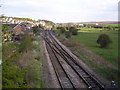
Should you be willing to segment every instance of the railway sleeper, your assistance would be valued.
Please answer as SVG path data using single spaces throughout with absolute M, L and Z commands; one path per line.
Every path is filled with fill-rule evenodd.
M 61 83 L 64 88 L 73 88 L 73 87 L 69 81 L 68 78 L 64 77 L 65 78 L 61 78 Z
M 82 76 L 82 77 L 86 78 L 85 77 L 89 78 L 89 76 Z
M 69 64 L 72 64 L 73 67 L 79 74 L 83 78 L 83 80 L 85 80 L 85 82 L 87 82 L 89 87 L 91 87 L 91 88 L 100 89 L 98 85 L 92 78 L 90 78 L 90 76 L 87 75 L 90 75 L 84 72 L 84 70 L 83 71 L 81 67 L 76 66 L 76 64 L 73 65 L 73 61 L 70 61 L 69 59 L 72 59 L 67 57 L 68 60 L 66 61 L 69 62 Z M 64 55 L 66 55 L 66 53 L 62 49 L 59 49 L 59 51 L 62 51 L 62 53 L 64 53 Z M 50 43 L 52 43 L 51 41 Z M 65 56 L 66 57 L 66 56 Z M 75 62 L 74 62 L 75 63 Z M 75 65 L 75 66 L 74 66 Z M 87 76 L 87 77 L 86 76 Z

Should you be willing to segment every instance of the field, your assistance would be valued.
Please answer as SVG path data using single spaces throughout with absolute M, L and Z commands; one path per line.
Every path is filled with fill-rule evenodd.
M 80 30 L 78 33 L 78 35 L 72 35 L 72 38 L 69 39 L 65 39 L 65 35 L 63 34 L 62 34 L 58 37 L 60 41 L 70 49 L 71 49 L 72 52 L 76 55 L 85 63 L 99 75 L 111 82 L 113 79 L 116 83 L 120 83 L 120 79 L 118 77 L 118 73 L 119 73 L 117 69 L 114 68 L 112 67 L 116 67 L 117 68 L 118 64 L 118 35 L 119 31 L 108 31 L 102 30 L 102 32 L 100 31 L 90 29 L 90 30 L 89 32 L 86 28 L 86 30 Z M 107 34 L 111 38 L 112 42 L 109 46 L 108 48 L 104 49 L 103 49 L 99 47 L 101 45 L 97 44 L 96 40 L 97 40 L 100 34 L 101 34 L 103 33 Z M 103 60 L 104 62 L 99 61 L 99 58 L 94 57 L 94 58 L 90 55 L 85 52 L 90 51 L 95 54 L 103 58 L 105 60 Z M 81 46 L 85 48 L 86 48 L 86 50 L 82 49 Z M 109 63 L 105 64 L 107 63 L 103 63 L 107 61 Z M 119 86 L 120 84 L 116 84 Z
M 96 28 L 90 27 L 92 28 L 85 27 L 81 27 L 83 28 L 79 27 L 76 29 L 80 30 L 77 32 L 82 32 L 80 31 L 84 32 L 88 32 L 89 30 L 89 32 L 93 31 L 97 32 L 95 31 L 101 31 L 101 32 L 105 30 L 106 31 L 112 31 L 110 29 L 102 28 Z M 104 26 L 116 27 L 115 26 L 117 27 L 119 25 L 117 24 L 118 25 L 114 24 L 105 24 Z M 118 28 L 115 28 L 113 29 L 114 31 L 119 30 Z
M 104 29 L 100 28 L 90 28 L 85 27 L 81 28 L 78 28 L 79 32 L 84 31 L 84 32 L 87 31 L 100 31 Z
M 103 32 L 78 32 L 80 33 L 76 36 L 72 36 L 73 40 L 77 41 L 78 42 L 84 46 L 89 50 L 90 50 L 94 53 L 102 57 L 107 61 L 111 63 L 113 65 L 117 67 L 118 65 L 118 33 L 120 32 L 116 31 L 105 31 Z M 115 80 L 118 84 L 119 87 L 120 79 L 118 77 L 118 73 L 119 73 L 118 71 L 112 68 L 107 66 L 108 65 L 98 65 L 95 63 L 93 62 L 95 61 L 91 61 L 87 58 L 84 59 L 83 57 L 84 60 L 86 63 L 87 64 L 94 68 L 96 68 L 95 71 L 99 73 L 99 75 L 103 76 L 105 78 L 110 81 Z M 108 48 L 107 49 L 103 49 L 99 48 L 99 46 L 96 42 L 97 39 L 100 34 L 101 34 L 104 33 L 108 34 L 112 41 L 112 42 Z M 79 56 L 83 56 L 81 55 L 80 54 L 82 53 L 78 53 Z M 85 56 L 83 54 L 84 58 Z
M 104 24 L 104 26 L 111 26 L 115 27 L 120 26 L 120 24 Z
M 78 32 L 80 33 L 76 36 L 72 36 L 73 39 L 83 45 L 90 50 L 95 53 L 101 56 L 110 62 L 114 65 L 117 65 L 118 61 L 117 62 L 118 54 L 118 31 L 104 31 L 102 32 Z M 110 48 L 104 49 L 99 48 L 99 46 L 96 42 L 97 39 L 100 34 L 101 34 L 104 33 L 108 34 L 112 41 L 112 45 L 111 43 L 109 47 Z

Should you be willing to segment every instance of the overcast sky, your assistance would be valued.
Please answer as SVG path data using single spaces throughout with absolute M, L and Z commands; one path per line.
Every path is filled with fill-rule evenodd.
M 120 0 L 0 0 L 2 5 L 1 10 L 3 15 L 4 14 L 6 16 L 26 17 L 29 18 L 36 19 L 34 20 L 41 19 L 50 20 L 56 23 L 59 22 L 78 22 L 95 21 L 117 21 L 118 19 L 118 1 Z

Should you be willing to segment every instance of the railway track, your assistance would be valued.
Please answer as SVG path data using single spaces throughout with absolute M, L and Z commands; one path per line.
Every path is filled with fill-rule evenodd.
M 49 54 L 49 56 L 50 58 L 54 69 L 60 85 L 62 89 L 67 88 L 74 88 L 72 89 L 81 88 L 89 88 L 93 90 L 105 90 L 105 89 L 104 85 L 93 76 L 76 62 L 76 60 L 63 48 L 54 37 L 51 31 L 47 30 L 46 30 L 44 31 L 43 32 L 43 37 L 45 41 L 47 50 Z

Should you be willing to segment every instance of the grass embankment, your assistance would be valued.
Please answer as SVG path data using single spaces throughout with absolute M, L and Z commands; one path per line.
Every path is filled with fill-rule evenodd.
M 65 38 L 64 34 L 61 34 L 59 38 L 65 45 L 71 49 L 74 54 L 75 54 L 82 60 L 90 67 L 96 72 L 103 77 L 110 81 L 115 80 L 115 82 L 116 82 L 120 83 L 120 79 L 118 77 L 118 71 L 114 68 L 112 67 L 117 67 L 118 63 L 118 31 L 105 31 L 99 32 L 101 31 L 94 32 L 96 31 L 92 32 L 88 32 L 88 31 L 86 32 L 79 32 L 78 35 L 72 36 L 72 38 L 70 39 L 65 39 Z M 98 38 L 100 34 L 103 34 L 101 33 L 105 33 L 109 35 L 112 40 L 112 45 L 111 43 L 109 47 L 105 49 L 99 48 L 99 46 L 96 41 Z M 94 53 L 104 58 L 103 60 L 98 60 L 100 59 L 95 57 Z M 89 53 L 88 54 L 89 50 L 92 51 L 93 54 Z M 117 85 L 119 85 L 118 83 Z M 109 63 L 106 63 L 107 62 Z
M 2 87 L 5 88 L 41 88 L 43 87 L 42 82 L 42 57 L 40 53 L 41 53 L 40 45 L 41 43 L 39 37 L 28 36 L 24 36 L 23 40 L 22 40 L 19 42 L 13 43 L 15 42 L 8 42 L 4 44 L 3 45 L 3 51 L 2 58 L 3 56 L 2 71 L 3 71 L 2 76 L 3 74 Z

